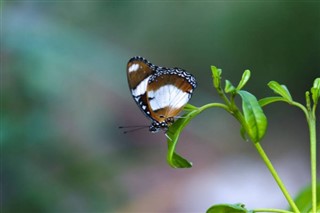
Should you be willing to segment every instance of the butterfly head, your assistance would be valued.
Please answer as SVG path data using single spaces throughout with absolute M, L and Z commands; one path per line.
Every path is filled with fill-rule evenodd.
M 156 121 L 152 122 L 152 123 L 149 128 L 149 131 L 153 133 L 157 133 L 160 129 L 166 128 L 164 129 L 167 130 L 167 125 L 164 123 L 160 123 Z
M 173 124 L 174 120 L 174 118 L 172 117 L 168 117 L 170 118 L 165 118 L 167 119 L 161 122 L 155 121 L 153 121 L 149 128 L 149 131 L 153 133 L 155 133 L 159 132 L 160 129 L 164 131 L 165 132 L 167 132 L 168 129 L 171 124 Z

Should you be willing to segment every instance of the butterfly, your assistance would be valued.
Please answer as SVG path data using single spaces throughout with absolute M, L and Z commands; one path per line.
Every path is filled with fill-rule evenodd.
M 149 127 L 149 131 L 153 133 L 158 132 L 160 129 L 166 132 L 169 126 L 174 123 L 174 119 L 183 109 L 190 99 L 197 85 L 195 77 L 181 68 L 169 68 L 157 66 L 151 63 L 143 57 L 137 56 L 130 59 L 127 64 L 127 76 L 129 88 L 133 98 L 143 113 L 151 120 L 151 124 Z

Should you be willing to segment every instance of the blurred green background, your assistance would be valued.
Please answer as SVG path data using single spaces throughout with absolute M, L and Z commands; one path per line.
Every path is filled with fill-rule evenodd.
M 287 86 L 296 100 L 304 102 L 304 92 L 310 88 L 315 78 L 320 76 L 320 2 L 281 1 L 243 1 L 238 3 L 233 1 L 40 1 L 3 1 L 1 5 L 1 130 L 2 162 L 2 212 L 157 212 L 203 212 L 214 203 L 245 203 L 248 208 L 266 207 L 286 208 L 286 201 L 251 144 L 241 140 L 238 123 L 221 109 L 210 109 L 192 121 L 181 136 L 177 151 L 193 162 L 194 168 L 182 170 L 171 169 L 166 162 L 166 146 L 164 134 L 152 134 L 145 130 L 123 135 L 118 125 L 150 124 L 135 104 L 128 89 L 125 69 L 127 61 L 133 56 L 140 55 L 160 66 L 184 68 L 196 76 L 199 85 L 190 103 L 198 106 L 219 100 L 212 86 L 210 64 L 222 68 L 224 77 L 236 84 L 245 69 L 251 69 L 252 77 L 246 88 L 260 98 L 272 95 L 266 84 L 273 79 Z M 280 103 L 265 108 L 269 121 L 269 130 L 262 144 L 292 195 L 309 182 L 309 172 L 308 129 L 301 111 Z

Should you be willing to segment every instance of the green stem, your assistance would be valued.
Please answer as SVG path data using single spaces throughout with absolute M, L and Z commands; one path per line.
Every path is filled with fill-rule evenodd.
M 269 212 L 284 213 L 293 213 L 291 211 L 279 209 L 272 209 L 266 208 L 264 209 L 254 209 L 253 211 L 254 213 L 259 212 Z
M 218 88 L 217 86 L 216 89 L 218 93 L 218 94 L 224 101 L 229 107 L 231 104 L 229 100 L 226 96 L 225 93 L 224 94 L 222 87 L 221 89 L 221 84 Z
M 301 109 L 304 113 L 307 118 L 309 117 L 309 114 L 307 109 L 305 108 L 307 107 L 305 107 L 301 104 L 297 102 L 292 101 L 294 102 L 290 103 L 294 106 L 295 106 Z
M 316 192 L 317 184 L 316 163 L 316 120 L 315 111 L 316 105 L 314 105 L 312 109 L 307 110 L 304 106 L 297 102 L 293 102 L 293 106 L 294 105 L 300 108 L 304 113 L 306 117 L 308 124 L 309 128 L 310 140 L 310 154 L 311 174 L 311 179 L 312 199 L 312 213 L 316 213 L 317 211 L 317 197 Z
M 317 195 L 316 191 L 317 185 L 316 163 L 316 118 L 311 115 L 312 113 L 311 111 L 310 114 L 308 121 L 310 136 L 310 150 L 311 170 L 311 177 L 312 197 L 312 213 L 316 213 L 317 203 Z
M 316 118 L 315 114 L 316 106 L 316 102 L 314 105 L 312 109 L 311 110 L 309 105 L 308 109 L 310 110 L 307 110 L 304 106 L 297 102 L 293 102 L 293 106 L 294 105 L 300 108 L 304 113 L 306 117 L 308 123 L 310 136 L 310 149 L 311 179 L 312 199 L 312 213 L 316 213 L 317 211 L 317 194 L 316 192 L 317 188 L 317 184 L 316 163 Z
M 271 173 L 281 190 L 288 202 L 291 207 L 295 213 L 300 213 L 300 212 L 290 195 L 284 185 L 278 174 L 273 166 L 271 162 L 264 151 L 259 142 L 255 143 L 254 144 L 258 152 L 265 163 L 267 167 Z
M 219 107 L 224 109 L 229 112 L 230 112 L 229 107 L 227 105 L 220 103 L 211 103 L 204 105 L 198 108 L 199 111 L 201 112 L 209 108 L 214 107 Z

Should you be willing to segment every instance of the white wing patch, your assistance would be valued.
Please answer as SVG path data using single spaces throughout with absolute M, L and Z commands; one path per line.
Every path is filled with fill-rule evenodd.
M 129 73 L 132 72 L 134 72 L 138 70 L 139 68 L 139 64 L 132 64 L 128 69 Z
M 188 93 L 181 90 L 175 86 L 173 85 L 167 85 L 160 87 L 158 90 L 154 91 L 148 91 L 148 98 L 150 98 L 149 102 L 150 106 L 153 111 L 163 108 L 167 107 L 176 108 L 180 108 L 184 106 L 189 100 L 190 99 L 190 95 Z
M 150 76 L 146 78 L 138 84 L 136 88 L 131 90 L 132 91 L 132 95 L 134 96 L 138 96 L 142 95 L 146 92 L 147 88 L 148 81 L 150 77 Z

